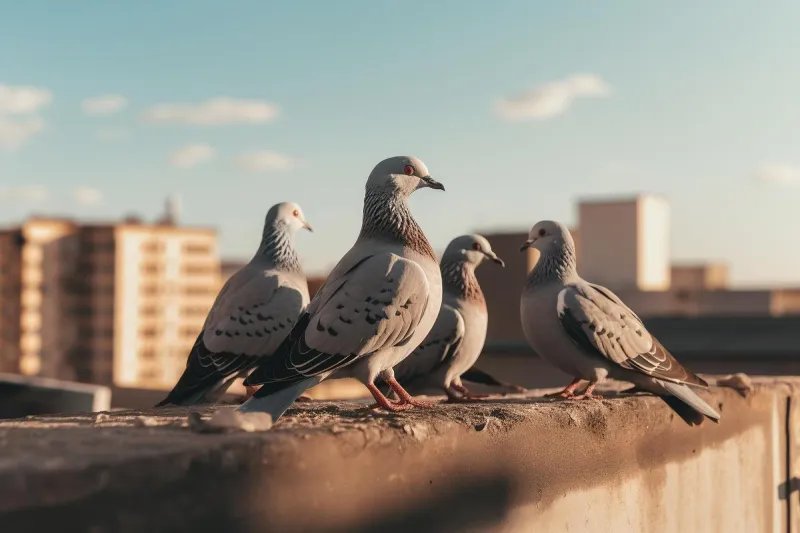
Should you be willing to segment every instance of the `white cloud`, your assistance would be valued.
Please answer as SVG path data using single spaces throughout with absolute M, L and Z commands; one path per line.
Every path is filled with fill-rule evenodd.
M 83 100 L 82 105 L 83 112 L 89 115 L 107 115 L 119 112 L 126 108 L 128 104 L 128 99 L 122 95 L 116 94 L 109 94 Z
M 115 141 L 125 139 L 130 136 L 130 131 L 126 129 L 105 128 L 101 129 L 97 132 L 97 138 L 103 141 Z
M 5 114 L 26 114 L 33 113 L 48 105 L 52 102 L 52 94 L 49 90 L 42 88 L 30 86 L 12 86 L 0 84 L 0 115 Z
M 44 120 L 37 116 L 19 117 L 12 117 L 12 115 L 31 115 L 52 102 L 52 94 L 48 89 L 30 86 L 12 86 L 0 84 L 0 148 L 9 151 L 14 151 L 20 148 L 35 135 L 43 130 L 45 126 Z
M 210 146 L 206 144 L 195 144 L 182 147 L 172 152 L 169 157 L 169 161 L 173 166 L 181 168 L 192 168 L 212 158 L 215 154 L 215 150 Z
M 244 169 L 251 172 L 258 172 L 262 173 L 291 170 L 299 165 L 300 161 L 289 156 L 275 152 L 262 150 L 240 155 L 236 160 L 240 168 Z
M 758 180 L 783 184 L 800 183 L 800 166 L 787 164 L 768 163 L 761 166 L 756 170 L 755 175 Z
M 13 119 L 0 115 L 0 149 L 4 149 L 8 151 L 14 151 L 20 148 L 35 135 L 43 130 L 45 126 L 44 121 L 39 117 L 35 116 L 23 119 Z
M 21 187 L 0 187 L 0 201 L 5 201 L 24 202 L 31 203 L 40 202 L 47 199 L 49 195 L 49 191 L 46 187 L 40 186 L 25 186 Z
M 217 97 L 198 104 L 184 104 L 168 103 L 156 105 L 145 113 L 145 119 L 154 123 L 171 123 L 209 126 L 220 125 L 266 123 L 277 117 L 279 110 L 274 104 L 257 100 L 236 99 L 228 97 Z
M 103 200 L 103 194 L 99 191 L 95 189 L 86 187 L 81 187 L 73 190 L 73 196 L 76 202 L 84 206 L 99 205 Z
M 577 74 L 564 79 L 546 83 L 515 97 L 500 99 L 495 106 L 495 110 L 500 117 L 510 121 L 535 119 L 542 120 L 551 118 L 566 112 L 577 97 L 608 97 L 611 93 L 611 89 L 600 77 L 593 74 Z

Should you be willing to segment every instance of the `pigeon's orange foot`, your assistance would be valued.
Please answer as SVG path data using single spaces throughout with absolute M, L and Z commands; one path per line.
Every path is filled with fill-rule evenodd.
M 382 408 L 394 412 L 403 411 L 413 408 L 410 404 L 402 402 L 393 402 L 386 397 L 375 385 L 370 383 L 367 387 L 375 399 L 377 403 L 368 407 L 371 409 Z
M 575 400 L 586 399 L 595 399 L 597 400 L 602 399 L 602 396 L 598 394 L 594 394 L 593 391 L 596 385 L 596 382 L 590 382 L 588 386 L 584 392 L 580 394 L 574 395 L 570 398 Z
M 558 397 L 566 399 L 570 399 L 574 398 L 576 390 L 580 382 L 580 378 L 576 378 L 561 391 L 556 393 L 550 393 L 543 396 L 547 398 L 554 397 Z
M 447 403 L 463 403 L 488 398 L 492 395 L 488 394 L 484 394 L 472 393 L 465 387 L 459 385 L 451 384 L 450 386 L 446 391 L 448 398 Z
M 576 400 L 587 399 L 602 400 L 603 396 L 599 394 L 589 393 L 584 393 L 576 395 L 575 395 L 568 399 Z
M 395 378 L 389 378 L 384 380 L 391 387 L 399 399 L 398 404 L 405 404 L 421 408 L 432 408 L 436 406 L 436 404 L 415 399 L 397 382 Z
M 312 402 L 315 400 L 309 396 L 301 395 L 294 401 L 302 403 L 308 402 Z

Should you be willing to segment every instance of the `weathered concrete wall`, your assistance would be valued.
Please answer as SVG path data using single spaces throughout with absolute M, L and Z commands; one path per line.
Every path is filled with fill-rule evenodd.
M 41 531 L 56 527 L 70 531 L 229 531 L 351 533 L 382 532 L 522 532 L 541 531 L 723 533 L 787 532 L 800 515 L 793 478 L 800 474 L 794 435 L 800 427 L 793 382 L 760 384 L 746 397 L 730 388 L 714 388 L 707 397 L 722 411 L 722 423 L 688 427 L 656 397 L 624 395 L 601 401 L 563 401 L 514 396 L 464 405 L 443 405 L 435 409 L 397 414 L 373 413 L 352 402 L 317 402 L 296 407 L 269 432 L 216 435 L 196 434 L 186 427 L 186 409 L 170 409 L 144 421 L 134 412 L 66 417 L 42 417 L 0 422 L 0 531 Z
M 25 376 L 16 374 L 0 373 L 0 418 L 14 418 L 31 414 L 74 413 L 108 410 L 111 406 L 111 392 L 108 387 L 32 376 Z

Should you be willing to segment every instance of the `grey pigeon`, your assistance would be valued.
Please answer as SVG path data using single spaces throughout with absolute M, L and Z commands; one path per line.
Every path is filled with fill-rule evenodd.
M 559 395 L 568 399 L 593 398 L 595 385 L 608 377 L 633 383 L 637 388 L 659 395 L 690 424 L 702 422 L 701 414 L 717 422 L 721 416 L 689 387 L 708 388 L 708 383 L 683 367 L 645 328 L 640 318 L 607 288 L 583 280 L 577 272 L 574 242 L 567 228 L 554 221 L 542 221 L 533 226 L 520 251 L 533 247 L 542 254 L 528 277 L 521 295 L 521 317 L 524 334 L 536 353 L 551 364 L 575 378 Z M 574 394 L 581 380 L 590 381 L 584 393 Z
M 217 402 L 236 378 L 245 375 L 261 359 L 272 355 L 287 335 L 309 302 L 308 285 L 293 244 L 294 235 L 300 228 L 312 231 L 298 204 L 286 202 L 274 206 L 267 212 L 260 246 L 250 262 L 229 278 L 218 295 L 207 317 L 203 327 L 189 355 L 185 371 L 169 395 L 157 405 L 190 405 Z M 251 395 L 255 389 L 247 389 Z
M 450 401 L 469 400 L 489 396 L 482 394 L 472 394 L 462 383 L 461 376 L 471 368 L 481 353 L 486 337 L 488 322 L 488 313 L 485 299 L 474 271 L 486 258 L 504 267 L 503 261 L 492 251 L 490 243 L 480 235 L 473 234 L 456 237 L 447 247 L 442 257 L 440 266 L 443 285 L 443 302 L 433 329 L 413 353 L 394 368 L 398 380 L 403 386 L 429 384 L 442 387 Z
M 445 189 L 431 178 L 425 165 L 418 158 L 402 156 L 384 160 L 375 167 L 367 180 L 361 231 L 355 243 L 333 270 L 274 357 L 263 360 L 244 382 L 248 385 L 262 385 L 252 397 L 240 406 L 238 410 L 269 412 L 276 421 L 299 395 L 335 372 L 337 378 L 352 377 L 365 384 L 381 407 L 394 411 L 428 404 L 413 399 L 394 378 L 393 367 L 408 356 L 426 336 L 435 322 L 442 300 L 442 281 L 434 253 L 425 235 L 413 217 L 408 204 L 408 197 L 419 188 Z M 373 383 L 380 376 L 398 396 L 399 402 L 391 402 Z

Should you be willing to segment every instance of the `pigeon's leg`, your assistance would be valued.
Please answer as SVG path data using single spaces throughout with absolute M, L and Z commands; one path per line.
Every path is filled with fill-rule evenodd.
M 435 404 L 414 399 L 400 384 L 393 376 L 391 377 L 383 377 L 386 382 L 398 396 L 400 405 L 411 405 L 416 407 L 425 408 L 435 407 Z
M 314 401 L 313 398 L 310 397 L 305 395 L 301 395 L 294 401 L 302 403 L 308 402 L 312 402 Z
M 593 390 L 597 384 L 597 381 L 591 381 L 586 389 L 583 393 L 577 395 L 573 395 L 571 399 L 579 400 L 580 399 L 602 399 L 602 396 L 598 394 L 593 394 Z
M 411 408 L 411 404 L 398 402 L 396 403 L 389 400 L 372 382 L 366 385 L 368 389 L 375 399 L 377 403 L 377 406 L 381 407 L 390 411 L 402 411 Z
M 576 390 L 581 380 L 580 378 L 575 378 L 562 391 L 555 393 L 546 394 L 545 397 L 560 397 L 569 399 L 573 397 Z
M 453 383 L 446 390 L 448 398 L 448 402 L 452 403 L 461 402 L 466 402 L 474 400 L 487 398 L 491 396 L 490 394 L 472 394 L 465 386 Z M 460 396 L 453 393 L 453 391 L 460 393 Z

